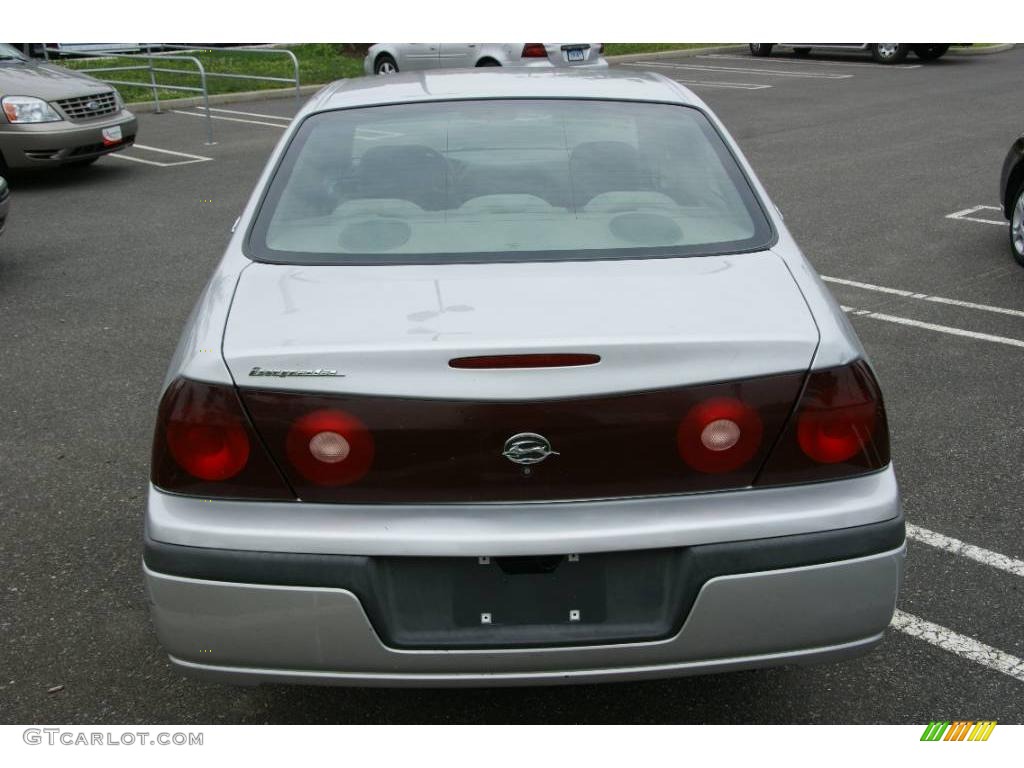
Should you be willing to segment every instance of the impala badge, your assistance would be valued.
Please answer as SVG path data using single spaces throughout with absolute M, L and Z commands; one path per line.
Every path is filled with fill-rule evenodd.
M 514 463 L 522 465 L 532 465 L 543 461 L 551 455 L 560 455 L 557 451 L 552 450 L 551 444 L 544 436 L 534 433 L 519 433 L 511 437 L 506 441 L 502 455 Z
M 300 370 L 288 369 L 264 369 L 258 366 L 254 366 L 251 370 L 248 375 L 252 377 L 344 377 L 344 374 L 340 374 L 337 370 L 320 368 L 316 369 L 304 369 Z

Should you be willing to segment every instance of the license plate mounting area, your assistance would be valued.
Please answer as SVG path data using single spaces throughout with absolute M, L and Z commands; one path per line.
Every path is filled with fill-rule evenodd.
M 379 608 L 373 622 L 389 645 L 404 648 L 471 648 L 559 646 L 661 639 L 668 636 L 678 627 L 688 606 L 684 593 L 688 591 L 690 559 L 685 548 L 611 553 L 573 553 L 560 555 L 513 557 L 480 556 L 456 558 L 405 557 L 375 558 L 374 590 Z

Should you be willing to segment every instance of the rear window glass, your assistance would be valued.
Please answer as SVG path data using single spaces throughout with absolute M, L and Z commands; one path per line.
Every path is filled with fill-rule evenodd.
M 584 100 L 482 100 L 420 103 L 323 112 L 307 118 L 297 132 L 273 178 L 249 237 L 249 254 L 261 260 L 288 263 L 426 263 L 472 261 L 564 260 L 706 255 L 760 249 L 770 244 L 772 230 L 750 187 L 718 133 L 699 110 L 676 105 Z

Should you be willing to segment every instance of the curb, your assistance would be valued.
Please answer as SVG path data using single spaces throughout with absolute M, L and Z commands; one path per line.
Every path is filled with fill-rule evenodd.
M 210 95 L 208 100 L 211 105 L 243 101 L 259 101 L 295 97 L 295 89 L 293 88 L 271 89 Z M 160 99 L 160 110 L 203 106 L 205 102 L 201 97 L 186 97 L 171 99 Z M 156 111 L 156 103 L 152 101 L 132 102 L 126 105 L 130 110 L 136 113 L 151 113 Z M 303 97 L 311 95 L 327 84 L 300 85 L 300 93 Z
M 605 57 L 610 64 L 614 63 L 662 58 L 671 58 L 690 57 L 710 53 L 722 53 L 747 51 L 747 44 L 735 44 L 737 45 L 715 46 L 701 48 L 679 49 L 645 53 L 625 54 Z
M 1015 47 L 1016 43 L 1004 43 L 982 48 L 978 48 L 950 49 L 946 55 L 953 56 L 970 56 L 987 55 L 1001 53 L 1011 50 Z

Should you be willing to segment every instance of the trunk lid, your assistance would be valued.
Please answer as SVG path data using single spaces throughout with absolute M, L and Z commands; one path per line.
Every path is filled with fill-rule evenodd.
M 242 273 L 226 329 L 224 352 L 254 426 L 300 500 L 346 503 L 440 503 L 615 498 L 749 487 L 794 406 L 818 341 L 816 326 L 788 270 L 773 253 L 652 261 L 362 267 L 307 267 L 255 264 Z M 597 354 L 600 363 L 569 367 L 478 369 L 451 368 L 453 357 L 541 353 Z
M 237 385 L 278 390 L 485 401 L 576 397 L 657 389 L 807 370 L 818 342 L 817 326 L 786 266 L 771 252 L 718 257 L 580 262 L 390 266 L 298 266 L 255 263 L 242 272 L 227 323 L 222 349 Z M 448 363 L 455 357 L 549 352 L 597 354 L 601 363 L 582 367 L 487 370 L 454 369 Z M 258 374 L 318 371 L 320 375 L 262 375 Z

